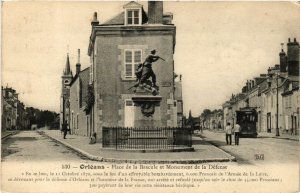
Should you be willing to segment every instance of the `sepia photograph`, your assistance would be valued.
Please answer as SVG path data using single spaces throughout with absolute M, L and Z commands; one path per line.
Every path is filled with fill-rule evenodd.
M 300 3 L 294 1 L 57 1 L 2 1 L 1 6 L 1 193 L 64 192 L 149 192 L 178 193 L 182 192 L 229 193 L 239 192 L 250 193 L 294 193 L 300 191 L 299 164 L 300 105 L 299 80 Z

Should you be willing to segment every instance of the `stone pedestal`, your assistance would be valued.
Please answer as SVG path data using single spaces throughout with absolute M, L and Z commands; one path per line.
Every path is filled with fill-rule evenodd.
M 148 129 L 160 127 L 162 126 L 161 119 L 161 114 L 160 103 L 163 97 L 159 96 L 154 96 L 150 93 L 139 91 L 132 98 L 132 100 L 134 104 L 134 116 L 135 114 L 134 127 L 137 128 L 148 128 Z
M 161 118 L 161 112 L 160 105 L 162 97 L 158 95 L 154 96 L 153 94 L 149 92 L 144 90 L 138 89 L 136 93 L 132 98 L 134 105 L 134 115 L 135 119 L 134 124 L 135 131 L 130 134 L 129 139 L 129 144 L 134 144 L 138 147 L 143 147 L 146 145 L 151 148 L 152 144 L 154 149 L 156 144 L 167 144 L 167 137 L 163 134 L 161 130 L 156 130 L 156 128 L 162 127 Z

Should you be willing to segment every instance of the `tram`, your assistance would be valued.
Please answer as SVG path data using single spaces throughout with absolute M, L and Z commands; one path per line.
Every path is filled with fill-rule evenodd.
M 243 108 L 238 111 L 236 111 L 236 122 L 240 125 L 241 129 L 241 136 L 244 137 L 254 137 L 256 138 L 258 134 L 257 133 L 257 113 L 255 109 L 254 108 L 246 107 L 247 108 Z

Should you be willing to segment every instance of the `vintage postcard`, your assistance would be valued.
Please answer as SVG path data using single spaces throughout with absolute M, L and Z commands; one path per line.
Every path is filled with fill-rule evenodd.
M 169 1 L 5 1 L 2 4 L 1 38 L 1 192 L 5 193 L 114 192 L 155 192 L 177 193 L 184 192 L 231 193 L 235 192 L 252 193 L 290 193 L 299 192 L 299 149 L 300 115 L 299 70 L 300 2 Z

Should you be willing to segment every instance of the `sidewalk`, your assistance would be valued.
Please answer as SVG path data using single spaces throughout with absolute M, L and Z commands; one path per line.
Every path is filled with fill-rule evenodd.
M 15 130 L 9 131 L 5 130 L 7 131 L 2 131 L 1 134 L 1 140 L 4 140 L 6 138 L 19 132 L 19 130 Z
M 61 132 L 57 130 L 40 130 L 38 131 L 41 135 L 45 135 L 54 140 L 61 143 L 79 153 L 92 160 L 101 161 L 111 162 L 115 162 L 138 163 L 174 163 L 189 164 L 194 163 L 217 162 L 226 162 L 235 161 L 235 157 L 216 147 L 208 143 L 199 137 L 193 137 L 193 146 L 196 151 L 190 152 L 166 152 L 148 153 L 121 151 L 105 149 L 100 148 L 102 144 L 98 143 L 94 144 L 89 144 L 89 138 L 75 135 L 67 135 L 67 139 L 63 139 Z
M 280 134 L 280 136 L 276 136 L 275 133 L 272 133 L 262 132 L 258 134 L 258 138 L 274 138 L 281 139 L 290 140 L 299 141 L 299 135 L 293 135 L 285 133 L 284 134 Z
M 260 138 L 272 138 L 288 140 L 299 141 L 299 135 L 293 135 L 286 133 L 281 133 L 280 136 L 276 136 L 275 133 L 260 132 L 257 137 Z M 213 133 L 224 133 L 224 130 L 212 130 L 208 129 L 204 131 L 208 133 L 210 132 Z M 198 134 L 202 134 L 199 132 L 195 133 Z

